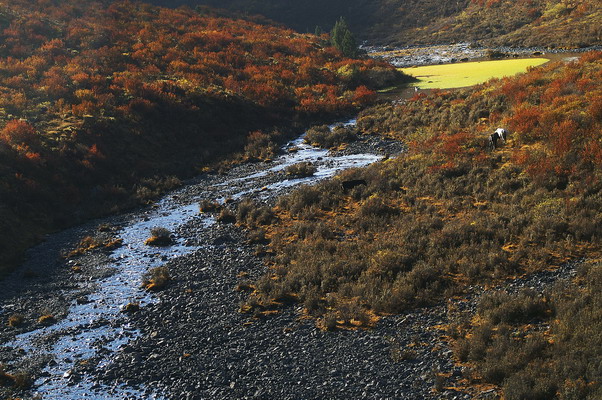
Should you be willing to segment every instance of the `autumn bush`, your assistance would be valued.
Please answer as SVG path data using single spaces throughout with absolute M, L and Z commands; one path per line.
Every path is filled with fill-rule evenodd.
M 142 286 L 145 290 L 152 291 L 158 291 L 164 289 L 171 279 L 171 276 L 167 267 L 164 266 L 160 267 L 154 267 L 144 274 L 142 278 Z
M 24 323 L 25 319 L 25 317 L 21 314 L 12 314 L 8 319 L 8 325 L 11 327 L 16 328 L 20 326 Z
M 151 236 L 145 240 L 145 244 L 151 246 L 158 246 L 162 247 L 171 245 L 173 243 L 172 234 L 167 228 L 161 227 L 153 227 L 151 230 Z

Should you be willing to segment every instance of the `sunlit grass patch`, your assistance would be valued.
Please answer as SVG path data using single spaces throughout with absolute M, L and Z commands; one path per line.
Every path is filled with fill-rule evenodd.
M 533 67 L 541 65 L 549 61 L 547 58 L 529 58 L 527 59 L 518 59 L 472 62 L 453 64 L 423 66 L 399 69 L 403 72 L 413 76 L 420 80 L 412 85 L 424 89 L 445 89 L 472 86 L 478 84 L 483 83 L 492 78 L 500 78 L 506 76 L 510 76 L 527 71 L 528 67 Z

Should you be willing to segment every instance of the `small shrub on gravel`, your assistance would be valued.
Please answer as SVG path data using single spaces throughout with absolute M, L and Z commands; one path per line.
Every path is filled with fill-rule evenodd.
M 0 386 L 9 387 L 13 387 L 20 390 L 24 390 L 29 388 L 33 382 L 31 376 L 28 374 L 23 372 L 19 372 L 12 374 L 5 372 L 4 366 L 0 364 Z
M 337 126 L 332 129 L 332 131 L 328 125 L 314 126 L 308 130 L 305 138 L 305 142 L 312 145 L 324 148 L 334 148 L 344 143 L 348 143 L 356 138 L 356 133 L 353 128 L 342 126 Z
M 295 178 L 309 177 L 314 175 L 317 169 L 312 163 L 308 162 L 302 162 L 288 166 L 285 170 L 286 175 L 290 177 Z
M 156 267 L 151 269 L 143 276 L 143 280 L 142 284 L 143 288 L 149 291 L 157 291 L 163 289 L 171 279 L 168 268 L 163 266 L 164 267 Z
M 140 304 L 135 302 L 130 302 L 122 308 L 122 311 L 126 313 L 132 313 L 136 312 L 140 310 Z
M 333 331 L 337 329 L 337 318 L 336 313 L 328 313 L 323 317 L 322 322 L 323 326 L 321 327 L 325 330 L 329 331 Z M 318 321 L 318 325 L 320 325 L 320 321 Z
M 261 225 L 269 225 L 276 219 L 275 215 L 271 207 L 261 205 L 249 199 L 244 199 L 238 206 L 236 216 L 237 222 L 251 227 L 255 227 Z
M 23 324 L 25 319 L 23 315 L 19 314 L 12 314 L 8 319 L 8 325 L 11 327 L 18 327 L 22 325 Z
M 325 145 L 327 141 L 326 138 L 330 133 L 330 129 L 328 125 L 321 125 L 319 126 L 313 126 L 308 130 L 304 139 L 305 142 L 312 145 L 319 146 Z
M 14 382 L 12 375 L 9 374 L 5 372 L 4 367 L 1 363 L 0 366 L 0 386 L 12 386 Z
M 45 314 L 47 315 L 43 315 L 38 318 L 38 323 L 42 324 L 43 325 L 51 325 L 55 323 L 56 322 L 56 318 L 53 315 L 49 314 Z
M 200 212 L 203 213 L 209 213 L 216 212 L 220 211 L 223 207 L 222 205 L 217 202 L 213 201 L 210 201 L 205 199 L 200 202 Z
M 25 390 L 29 388 L 30 388 L 33 383 L 33 379 L 32 379 L 31 375 L 25 372 L 19 372 L 12 375 L 15 387 L 20 390 Z
M 155 246 L 167 246 L 172 245 L 173 241 L 171 237 L 171 233 L 168 229 L 161 227 L 155 227 L 151 229 L 151 237 L 146 240 L 145 243 L 146 245 Z
M 117 238 L 109 236 L 107 237 L 106 233 L 107 231 L 99 229 L 99 232 L 104 233 L 104 235 L 94 236 L 87 236 L 82 239 L 74 250 L 73 250 L 66 255 L 66 258 L 70 258 L 85 254 L 86 253 L 96 249 L 102 249 L 109 250 L 117 248 L 121 246 L 123 242 L 122 238 Z
M 230 210 L 226 208 L 223 208 L 217 218 L 218 223 L 219 222 L 226 223 L 235 223 L 236 221 L 236 214 L 235 214 Z

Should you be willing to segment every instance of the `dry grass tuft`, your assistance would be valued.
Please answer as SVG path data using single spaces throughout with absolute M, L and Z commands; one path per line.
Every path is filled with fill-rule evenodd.
M 285 172 L 288 177 L 293 178 L 300 178 L 313 176 L 317 170 L 317 169 L 312 163 L 308 162 L 303 162 L 295 164 L 286 167 Z
M 56 319 L 53 315 L 47 314 L 45 315 L 43 315 L 38 318 L 38 323 L 42 324 L 43 325 L 51 325 L 55 323 L 56 323 Z
M 158 291 L 163 289 L 171 279 L 168 268 L 166 267 L 156 267 L 149 270 L 143 277 L 142 287 L 149 291 Z
M 21 314 L 12 314 L 8 319 L 8 325 L 11 327 L 15 328 L 20 326 L 24 323 L 25 319 L 25 317 Z
M 167 229 L 162 227 L 156 227 L 151 229 L 151 237 L 146 240 L 144 244 L 151 246 L 157 246 L 162 247 L 171 245 L 174 242 L 171 236 L 171 232 Z

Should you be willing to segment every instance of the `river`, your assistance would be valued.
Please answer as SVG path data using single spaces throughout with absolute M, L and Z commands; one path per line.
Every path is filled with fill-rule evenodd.
M 115 322 L 123 317 L 123 307 L 129 303 L 138 303 L 143 308 L 157 299 L 141 288 L 142 275 L 151 268 L 164 265 L 170 260 L 197 251 L 199 247 L 188 244 L 178 237 L 171 247 L 149 249 L 144 243 L 153 227 L 164 227 L 173 232 L 192 219 L 201 219 L 203 225 L 209 229 L 217 222 L 213 215 L 199 213 L 199 200 L 209 199 L 224 203 L 227 198 L 240 199 L 252 194 L 261 199 L 272 198 L 302 184 L 311 184 L 330 177 L 345 169 L 365 166 L 380 160 L 382 155 L 370 153 L 331 155 L 328 150 L 316 148 L 304 143 L 304 134 L 297 139 L 290 142 L 283 148 L 282 155 L 269 164 L 242 165 L 225 175 L 214 175 L 197 179 L 195 183 L 165 196 L 152 207 L 126 217 L 127 222 L 114 234 L 123 240 L 123 245 L 108 254 L 112 271 L 108 276 L 94 280 L 94 289 L 83 302 L 80 297 L 63 292 L 65 298 L 77 297 L 69 306 L 66 316 L 53 325 L 40 327 L 18 335 L 3 346 L 17 350 L 21 355 L 42 357 L 42 353 L 51 358 L 33 385 L 35 394 L 45 399 L 115 399 L 127 396 L 134 398 L 161 398 L 142 389 L 129 388 L 122 385 L 107 387 L 96 381 L 94 376 L 82 375 L 74 381 L 71 375 L 76 366 L 102 354 L 98 369 L 110 362 L 112 355 L 141 334 L 132 325 Z M 45 250 L 60 247 L 65 233 L 49 239 L 30 253 L 35 255 L 27 263 L 42 263 L 50 257 Z M 300 162 L 310 162 L 318 168 L 312 177 L 288 179 L 284 173 L 286 167 Z M 350 120 L 344 125 L 353 125 L 356 121 Z M 186 192 L 196 195 L 182 195 Z M 101 225 L 105 221 L 95 221 Z M 3 306 L 5 315 L 8 310 Z

